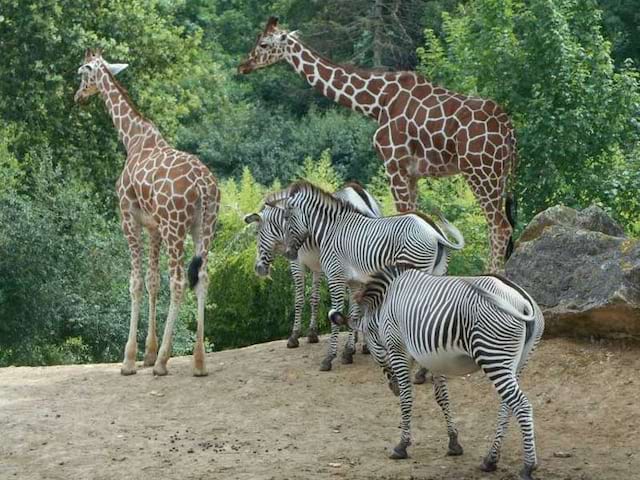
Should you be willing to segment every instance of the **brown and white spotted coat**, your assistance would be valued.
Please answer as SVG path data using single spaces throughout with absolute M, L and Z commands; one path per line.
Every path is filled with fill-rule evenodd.
M 423 177 L 440 177 L 462 174 L 470 186 L 481 206 L 490 226 L 491 248 L 491 270 L 500 270 L 513 229 L 503 207 L 506 178 L 514 168 L 516 148 L 513 130 L 508 116 L 493 100 L 464 96 L 432 84 L 415 72 L 383 72 L 362 70 L 349 66 L 335 64 L 319 55 L 303 44 L 297 37 L 296 32 L 288 32 L 277 28 L 277 18 L 271 17 L 246 61 L 237 68 L 240 73 L 249 73 L 284 59 L 320 93 L 336 102 L 362 113 L 377 121 L 379 125 L 373 139 L 376 150 L 384 162 L 397 210 L 403 212 L 415 210 L 417 206 L 416 181 Z
M 215 177 L 197 157 L 174 149 L 165 141 L 155 126 L 135 109 L 125 90 L 114 77 L 126 64 L 110 64 L 104 60 L 100 51 L 87 50 L 83 63 L 78 72 L 81 76 L 81 84 L 75 95 L 75 102 L 83 102 L 96 93 L 100 94 L 127 151 L 127 160 L 116 186 L 121 216 L 121 224 L 131 252 L 131 271 L 130 280 L 131 310 L 130 327 L 121 373 L 126 376 L 136 372 L 137 329 L 143 285 L 142 266 L 142 226 L 148 230 L 150 243 L 146 285 L 149 296 L 149 324 L 144 359 L 144 366 L 154 365 L 154 375 L 165 375 L 171 351 L 173 330 L 182 300 L 186 282 L 183 265 L 184 247 L 187 234 L 192 234 L 196 252 L 189 268 L 189 282 L 196 292 L 198 307 L 196 340 L 193 357 L 193 373 L 197 376 L 206 375 L 204 343 L 204 310 L 208 286 L 207 263 L 209 246 L 214 233 L 220 200 L 220 196 Z M 158 263 L 161 244 L 165 245 L 169 257 L 171 300 L 161 347 L 159 353 L 156 332 L 156 301 L 160 280 Z

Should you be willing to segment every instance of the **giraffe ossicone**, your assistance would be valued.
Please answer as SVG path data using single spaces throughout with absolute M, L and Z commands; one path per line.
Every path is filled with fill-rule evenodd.
M 417 179 L 427 177 L 441 177 L 459 174 L 463 175 L 483 210 L 489 225 L 491 242 L 491 271 L 502 270 L 503 259 L 507 256 L 514 222 L 504 204 L 507 177 L 515 170 L 516 156 L 516 142 L 509 116 L 492 100 L 462 95 L 432 84 L 424 77 L 414 72 L 365 70 L 346 65 L 337 64 L 319 55 L 300 41 L 296 32 L 291 32 L 278 28 L 278 19 L 271 16 L 246 60 L 238 66 L 238 73 L 247 74 L 284 60 L 312 86 L 323 95 L 346 107 L 370 117 L 379 124 L 373 139 L 376 150 L 384 163 L 397 210 L 403 212 L 415 210 L 417 206 Z
M 204 340 L 204 314 L 208 283 L 207 265 L 209 245 L 214 234 L 220 200 L 216 179 L 206 166 L 195 156 L 175 149 L 168 144 L 153 123 L 141 115 L 131 101 L 126 91 L 114 77 L 129 65 L 122 63 L 111 64 L 104 60 L 101 50 L 88 49 L 78 72 L 81 76 L 81 83 L 74 97 L 76 103 L 84 102 L 94 95 L 100 94 L 127 151 L 127 158 L 122 172 L 116 184 L 121 216 L 121 225 L 131 253 L 131 270 L 130 281 L 131 309 L 129 335 L 125 350 L 121 373 L 125 376 L 136 372 L 137 333 L 143 282 L 149 294 L 149 327 L 145 345 L 144 366 L 153 366 L 155 375 L 165 375 L 171 350 L 174 325 L 178 315 L 186 284 L 183 262 L 185 237 L 191 233 L 196 251 L 188 271 L 189 284 L 194 287 L 197 298 L 197 327 L 193 358 L 193 373 L 197 376 L 206 376 Z M 162 244 L 166 248 L 169 257 L 171 300 L 161 346 L 159 351 L 156 331 L 156 302 L 158 289 L 160 285 L 159 256 Z M 144 282 L 142 274 L 142 227 L 149 231 L 149 264 Z

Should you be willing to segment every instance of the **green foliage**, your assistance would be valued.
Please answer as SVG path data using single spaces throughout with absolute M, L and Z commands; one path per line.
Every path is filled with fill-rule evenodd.
M 603 180 L 613 173 L 634 176 L 629 157 L 638 141 L 640 96 L 637 71 L 629 69 L 615 71 L 610 55 L 610 43 L 602 36 L 600 12 L 592 0 L 545 0 L 496 2 L 492 0 L 474 0 L 454 15 L 444 15 L 444 39 L 440 40 L 433 32 L 427 32 L 426 47 L 419 50 L 422 71 L 431 78 L 453 89 L 494 99 L 507 108 L 515 122 L 520 158 L 516 190 L 525 219 L 556 202 L 582 208 L 593 202 L 603 204 L 621 219 L 634 213 L 612 199 Z M 634 185 L 638 180 L 626 181 L 619 177 L 616 188 Z M 612 161 L 627 164 L 612 168 Z

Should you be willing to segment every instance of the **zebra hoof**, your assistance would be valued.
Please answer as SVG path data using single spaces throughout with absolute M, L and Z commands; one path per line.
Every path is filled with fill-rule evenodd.
M 423 384 L 427 382 L 427 376 L 428 370 L 425 368 L 420 368 L 416 373 L 414 377 L 413 383 L 416 384 Z
M 319 341 L 317 331 L 313 330 L 310 330 L 307 337 L 307 342 L 310 343 L 318 343 Z
M 321 362 L 320 371 L 330 371 L 332 368 L 332 361 L 333 359 L 329 357 L 327 357 Z
M 296 336 L 292 336 L 288 338 L 287 347 L 288 348 L 295 348 L 299 347 L 299 341 L 297 337 Z
M 482 463 L 480 467 L 481 470 L 485 472 L 493 472 L 497 470 L 497 461 L 492 459 L 486 458 L 484 458 Z
M 452 457 L 456 457 L 463 454 L 464 452 L 461 445 L 458 442 L 458 437 L 459 436 L 456 435 L 449 437 L 449 447 L 447 451 L 447 456 Z
M 341 359 L 342 364 L 352 364 L 353 362 L 353 353 L 350 351 L 347 351 L 343 352 Z
M 535 468 L 535 465 L 525 465 L 523 469 L 520 472 L 519 478 L 522 480 L 534 480 L 532 476 L 532 473 Z
M 365 354 L 370 354 L 370 351 L 368 346 L 365 342 L 362 346 L 362 350 L 361 353 L 367 355 Z
M 389 458 L 395 460 L 404 459 L 408 458 L 407 447 L 407 445 L 401 443 L 395 447 L 394 448 Z

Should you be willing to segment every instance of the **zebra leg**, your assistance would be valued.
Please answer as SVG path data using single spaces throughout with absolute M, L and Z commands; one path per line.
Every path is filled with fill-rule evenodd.
M 357 332 L 352 326 L 352 322 L 359 320 L 359 310 L 357 305 L 353 299 L 350 303 L 349 318 L 349 334 L 347 342 L 342 354 L 342 364 L 353 364 L 353 355 L 356 351 L 357 336 Z
M 301 332 L 301 318 L 304 305 L 305 275 L 305 267 L 296 261 L 290 261 L 290 267 L 291 273 L 294 281 L 295 293 L 294 323 L 292 332 L 287 343 L 287 348 L 296 348 L 300 345 L 298 339 Z
M 307 343 L 318 343 L 319 339 L 318 338 L 317 317 L 320 294 L 320 285 L 322 277 L 321 272 L 312 272 L 312 286 L 310 302 L 311 308 L 311 316 L 307 338 Z
M 517 378 L 511 369 L 506 368 L 495 371 L 495 366 L 490 365 L 482 365 L 483 370 L 493 383 L 502 401 L 514 415 L 519 423 L 523 438 L 524 462 L 524 466 L 520 473 L 521 480 L 533 480 L 531 475 L 533 471 L 537 466 L 537 458 L 535 444 L 534 428 L 531 404 L 518 385 Z M 501 406 L 499 418 L 500 423 L 504 422 L 506 429 L 506 421 L 508 418 L 508 411 L 504 414 Z
M 486 455 L 480 468 L 486 472 L 491 472 L 497 470 L 497 464 L 499 460 L 501 451 L 502 443 L 508 424 L 510 411 L 506 402 L 502 400 L 500 407 L 497 426 L 494 441 L 487 455 Z
M 394 376 L 397 381 L 399 390 L 401 414 L 401 438 L 399 444 L 395 446 L 390 457 L 392 459 L 404 459 L 408 458 L 407 447 L 411 444 L 410 425 L 411 421 L 413 397 L 412 386 L 410 379 L 410 363 L 405 352 L 393 350 L 389 350 L 389 362 Z
M 448 390 L 445 376 L 440 375 L 436 376 L 434 374 L 433 380 L 435 399 L 442 410 L 447 424 L 447 429 L 449 440 L 447 455 L 452 456 L 463 455 L 463 449 L 458 440 L 458 434 L 457 429 L 451 417 Z
M 345 319 L 341 312 L 344 305 L 344 297 L 345 287 L 344 282 L 337 279 L 328 278 L 332 307 L 329 312 L 328 317 L 331 327 L 331 335 L 329 343 L 329 347 L 327 355 L 321 363 L 320 371 L 330 371 L 332 367 L 332 362 L 337 354 L 338 337 L 340 326 L 346 323 Z

